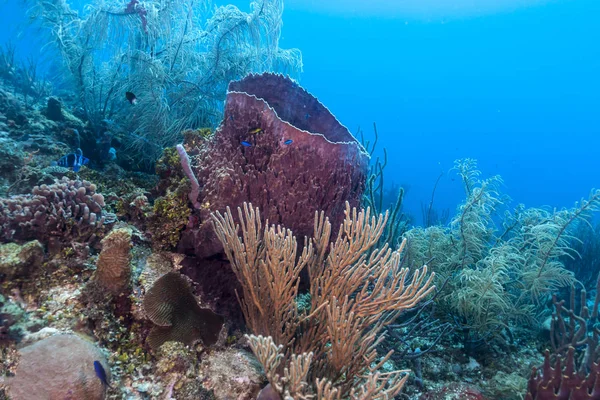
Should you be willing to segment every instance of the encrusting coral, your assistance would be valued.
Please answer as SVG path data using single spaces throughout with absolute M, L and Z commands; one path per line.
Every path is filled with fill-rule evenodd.
M 386 244 L 380 249 L 374 248 L 383 232 L 388 216 L 371 216 L 369 209 L 358 212 L 346 203 L 345 218 L 335 241 L 331 243 L 331 225 L 322 212 L 314 215 L 314 235 L 297 254 L 297 242 L 291 231 L 278 226 L 268 226 L 263 230 L 259 211 L 248 204 L 238 211 L 240 225 L 235 225 L 230 209 L 224 214 L 213 214 L 214 227 L 243 289 L 243 297 L 239 299 L 248 326 L 255 336 L 249 336 L 251 346 L 264 368 L 271 385 L 282 396 L 301 399 L 316 394 L 318 398 L 344 398 L 357 395 L 361 398 L 382 399 L 392 397 L 399 393 L 407 379 L 407 371 L 379 372 L 391 353 L 379 359 L 376 348 L 384 338 L 380 331 L 403 311 L 413 307 L 434 289 L 432 285 L 434 274 L 427 274 L 427 267 L 413 271 L 401 267 L 401 258 L 406 242 L 394 252 Z M 301 313 L 296 306 L 301 270 L 309 270 L 311 307 Z M 242 238 L 237 234 L 241 224 Z

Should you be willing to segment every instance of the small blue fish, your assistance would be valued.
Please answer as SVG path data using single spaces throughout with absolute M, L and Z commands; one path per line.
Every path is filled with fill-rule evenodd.
M 250 142 L 246 141 L 241 141 L 242 146 L 246 147 L 250 147 L 253 145 Z
M 112 389 L 114 388 L 108 383 L 106 372 L 102 364 L 98 361 L 94 361 L 93 363 L 96 375 L 101 381 L 103 384 Z
M 291 139 L 287 139 L 289 140 L 285 140 L 284 143 L 285 145 L 289 145 L 293 143 L 293 140 Z
M 82 150 L 78 148 L 75 153 L 71 153 L 64 156 L 59 159 L 55 164 L 59 166 L 68 168 L 72 168 L 74 172 L 78 172 L 83 165 L 87 165 L 90 160 L 82 155 Z

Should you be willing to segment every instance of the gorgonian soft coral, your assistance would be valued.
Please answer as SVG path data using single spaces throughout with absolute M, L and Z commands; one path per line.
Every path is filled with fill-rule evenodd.
M 565 256 L 574 256 L 571 233 L 580 221 L 585 220 L 600 206 L 600 191 L 593 191 L 588 199 L 584 199 L 571 209 L 549 210 L 534 208 L 526 209 L 522 204 L 500 217 L 505 198 L 499 191 L 500 177 L 481 179 L 474 160 L 458 160 L 455 167 L 464 184 L 466 198 L 448 227 L 434 226 L 427 228 L 414 228 L 406 233 L 409 243 L 408 261 L 416 265 L 428 262 L 442 280 L 448 280 L 443 294 L 437 297 L 442 309 L 454 317 L 450 320 L 462 328 L 466 338 L 471 333 L 476 332 L 484 337 L 501 337 L 503 333 L 510 335 L 508 328 L 514 322 L 525 319 L 533 319 L 544 303 L 556 290 L 570 285 L 574 281 L 573 274 L 565 268 L 562 261 Z

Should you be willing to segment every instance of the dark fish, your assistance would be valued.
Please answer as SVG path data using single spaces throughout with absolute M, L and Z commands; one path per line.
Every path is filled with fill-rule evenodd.
M 71 153 L 64 156 L 59 159 L 55 164 L 59 166 L 68 168 L 72 168 L 74 172 L 78 172 L 83 165 L 87 165 L 89 163 L 89 159 L 83 156 L 81 149 L 77 149 L 76 153 Z
M 262 128 L 255 128 L 250 130 L 249 129 L 248 134 L 257 134 L 261 132 L 262 132 Z
M 242 146 L 246 147 L 250 147 L 253 145 L 250 142 L 246 141 L 241 141 Z
M 289 145 L 293 143 L 293 140 L 291 139 L 287 139 L 289 140 L 285 140 L 284 143 L 285 145 Z
M 134 93 L 128 91 L 127 93 L 126 91 L 126 98 L 132 105 L 136 105 L 138 100 Z
M 106 372 L 103 366 L 100 362 L 96 360 L 96 361 L 93 362 L 96 375 L 101 381 L 102 383 L 112 389 L 114 388 L 108 383 Z

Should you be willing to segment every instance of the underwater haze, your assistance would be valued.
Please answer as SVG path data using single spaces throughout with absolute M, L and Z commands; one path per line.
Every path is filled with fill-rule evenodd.
M 287 2 L 282 42 L 302 49 L 304 62 L 303 85 L 320 98 L 351 131 L 359 126 L 369 134 L 375 121 L 380 135 L 380 146 L 388 149 L 390 178 L 408 187 L 405 205 L 417 213 L 420 201 L 427 201 L 439 172 L 448 173 L 454 159 L 468 157 L 478 159 L 484 175 L 501 174 L 506 186 L 505 190 L 516 201 L 531 206 L 565 207 L 588 195 L 590 188 L 600 186 L 600 30 L 596 17 L 600 12 L 600 3 L 592 0 L 556 1 L 381 1 Z M 462 190 L 447 174 L 440 182 L 436 203 L 441 207 L 454 207 Z
M 0 0 L 0 400 L 284 400 L 517 400 L 600 399 L 600 0 Z
M 302 74 L 296 78 L 354 133 L 360 127 L 372 141 L 373 123 L 378 124 L 379 140 L 375 155 L 381 156 L 384 146 L 388 152 L 388 182 L 405 186 L 405 211 L 418 217 L 421 202 L 428 202 L 436 180 L 442 172 L 436 197 L 436 207 L 454 209 L 462 197 L 462 190 L 449 171 L 455 158 L 477 158 L 484 175 L 500 174 L 513 201 L 531 206 L 567 207 L 600 185 L 600 158 L 596 154 L 600 144 L 600 28 L 595 17 L 600 13 L 600 3 L 592 0 L 416 1 L 324 1 L 294 0 L 285 3 L 281 44 L 285 47 L 296 47 L 302 50 L 304 67 Z M 39 55 L 40 47 L 46 45 L 25 22 L 26 5 L 12 0 L 3 4 L 1 40 L 18 41 L 20 56 Z M 249 10 L 249 2 L 236 0 L 217 4 L 234 4 L 242 10 Z M 74 5 L 82 11 L 86 3 L 77 0 Z M 44 58 L 53 57 L 47 50 Z

